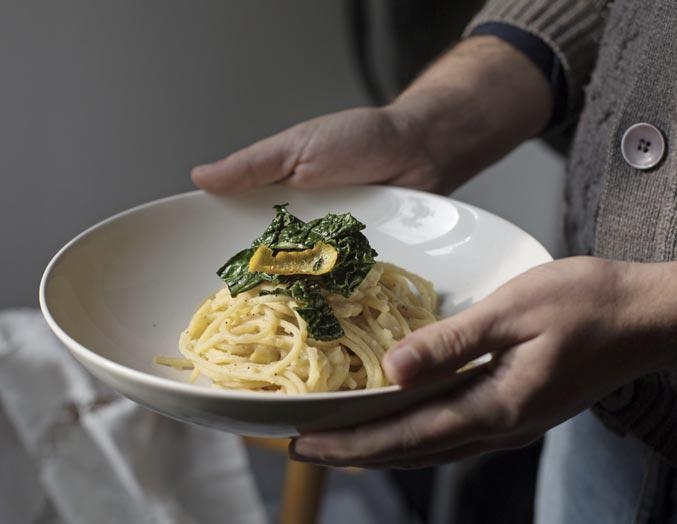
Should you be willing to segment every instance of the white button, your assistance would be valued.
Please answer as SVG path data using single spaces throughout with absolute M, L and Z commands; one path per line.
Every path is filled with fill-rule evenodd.
M 650 124 L 646 123 L 638 123 L 627 129 L 623 136 L 621 144 L 621 150 L 624 158 L 627 163 L 634 168 L 641 170 L 647 170 L 657 165 L 663 159 L 665 152 L 665 141 L 662 134 L 657 128 Z

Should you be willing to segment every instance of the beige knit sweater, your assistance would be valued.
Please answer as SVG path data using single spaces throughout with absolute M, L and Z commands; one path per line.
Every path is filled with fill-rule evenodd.
M 677 260 L 677 4 L 671 0 L 491 0 L 469 25 L 467 32 L 483 22 L 494 21 L 509 23 L 539 36 L 551 46 L 560 59 L 567 76 L 570 115 L 580 117 L 568 167 L 566 235 L 571 255 L 593 255 L 613 259 L 642 262 Z M 677 465 L 677 371 L 649 375 L 625 386 L 595 406 L 596 413 L 615 430 L 634 434 L 673 464 Z M 647 122 L 658 128 L 666 138 L 667 152 L 664 160 L 653 170 L 639 171 L 625 162 L 621 149 L 621 137 L 632 124 Z

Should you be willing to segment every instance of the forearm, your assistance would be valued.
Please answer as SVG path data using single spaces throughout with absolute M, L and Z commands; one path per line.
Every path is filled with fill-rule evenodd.
M 444 55 L 427 70 L 386 109 L 398 124 L 407 128 L 408 132 L 428 150 L 442 176 L 453 179 L 453 185 L 459 185 L 509 152 L 523 141 L 536 135 L 544 129 L 552 115 L 553 104 L 551 87 L 542 74 L 527 57 L 499 39 L 489 36 L 479 36 L 466 40 Z

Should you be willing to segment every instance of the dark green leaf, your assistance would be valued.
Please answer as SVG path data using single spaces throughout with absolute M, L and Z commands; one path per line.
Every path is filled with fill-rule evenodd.
M 370 271 L 375 262 L 374 257 L 378 255 L 370 246 L 368 241 L 364 235 L 360 232 L 340 238 L 336 246 L 339 254 L 338 263 L 332 271 L 322 276 L 324 287 L 331 292 L 339 293 L 346 297 L 351 295 Z
M 322 294 L 319 285 L 315 282 L 307 280 L 296 280 L 286 291 L 300 304 L 295 309 L 308 325 L 308 331 L 312 338 L 322 341 L 333 340 L 341 337 L 344 333 L 342 328 L 331 308 Z
M 333 340 L 343 335 L 343 330 L 321 291 L 322 286 L 328 291 L 349 297 L 361 283 L 373 266 L 376 254 L 365 237 L 360 231 L 366 227 L 349 213 L 339 215 L 331 214 L 305 223 L 287 211 L 287 204 L 275 205 L 276 215 L 264 232 L 253 242 L 251 247 L 240 252 L 233 257 L 218 271 L 218 275 L 226 282 L 232 295 L 248 290 L 265 281 L 276 282 L 287 286 L 263 292 L 260 294 L 286 294 L 292 296 L 299 304 L 296 310 L 308 324 L 309 333 L 317 340 Z M 292 251 L 312 248 L 319 240 L 333 245 L 338 250 L 338 260 L 332 271 L 318 278 L 304 275 L 280 276 L 248 271 L 249 260 L 258 246 L 264 244 L 276 251 Z
M 323 295 L 317 282 L 299 278 L 293 281 L 289 287 L 262 291 L 260 295 L 288 295 L 295 299 L 298 305 L 295 309 L 308 325 L 308 332 L 313 339 L 323 341 L 334 340 L 343 336 L 344 332 L 341 326 Z
M 306 224 L 286 210 L 287 203 L 279 205 L 275 205 L 276 215 L 270 224 L 262 234 L 262 235 L 253 241 L 252 246 L 255 247 L 264 244 L 272 248 L 277 243 L 280 236 L 286 230 L 295 230 L 304 226 Z
M 242 292 L 249 290 L 265 281 L 271 281 L 275 280 L 275 276 L 257 272 L 251 273 L 248 270 L 249 261 L 255 249 L 249 248 L 239 252 L 230 259 L 217 271 L 217 275 L 227 284 L 230 293 L 233 297 Z
M 342 237 L 355 234 L 365 228 L 365 225 L 356 219 L 349 213 L 338 215 L 331 213 L 322 218 L 314 220 L 308 223 L 312 232 L 326 241 L 332 240 L 336 240 Z

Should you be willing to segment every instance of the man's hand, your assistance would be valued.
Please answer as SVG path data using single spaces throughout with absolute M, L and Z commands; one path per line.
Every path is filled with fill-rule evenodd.
M 301 436 L 290 449 L 296 459 L 341 466 L 384 467 L 421 467 L 443 463 L 493 450 L 524 446 L 542 435 L 546 430 L 580 412 L 611 391 L 644 374 L 676 364 L 675 337 L 677 320 L 672 301 L 677 274 L 676 264 L 631 264 L 579 257 L 546 264 L 517 277 L 486 298 L 460 314 L 418 330 L 387 352 L 382 365 L 391 380 L 404 386 L 434 380 L 491 351 L 493 359 L 486 372 L 450 396 L 435 399 L 398 416 L 346 430 Z
M 390 184 L 445 193 L 449 192 L 507 153 L 521 142 L 537 134 L 548 122 L 552 109 L 552 94 L 548 82 L 528 59 L 509 45 L 492 37 L 472 37 L 443 56 L 392 104 L 384 108 L 353 109 L 310 120 L 250 146 L 214 163 L 193 168 L 192 178 L 196 185 L 211 192 L 232 193 L 278 182 L 304 188 L 348 184 Z
M 310 120 L 231 155 L 215 163 L 197 167 L 192 172 L 192 179 L 199 187 L 216 192 L 236 192 L 263 185 L 279 182 L 301 188 L 355 184 L 369 184 L 376 183 L 398 185 L 433 191 L 441 189 L 441 177 L 434 160 L 403 117 L 395 111 L 378 108 L 363 108 L 349 110 Z

